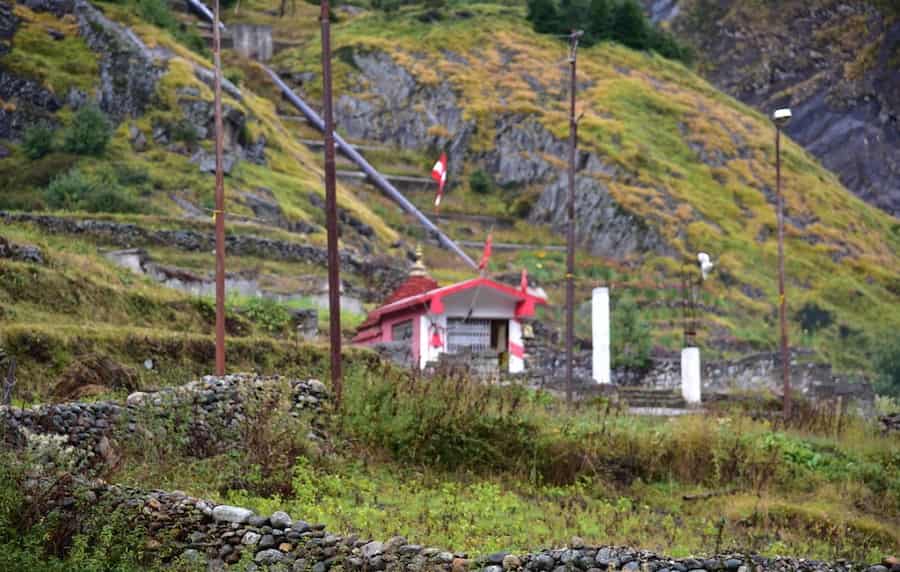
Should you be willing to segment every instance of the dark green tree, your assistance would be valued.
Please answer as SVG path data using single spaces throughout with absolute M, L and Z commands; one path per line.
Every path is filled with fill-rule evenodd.
M 589 0 L 561 0 L 559 7 L 559 22 L 558 33 L 564 34 L 579 29 L 583 29 L 588 25 L 589 21 L 590 5 Z
M 527 20 L 533 25 L 535 32 L 553 34 L 560 33 L 561 27 L 558 11 L 554 0 L 528 0 L 527 5 Z
M 587 43 L 595 43 L 611 39 L 612 27 L 612 12 L 609 0 L 591 0 L 590 7 L 590 17 L 586 36 Z
M 614 9 L 613 20 L 612 39 L 634 49 L 648 49 L 648 26 L 642 9 L 636 0 L 625 0 Z

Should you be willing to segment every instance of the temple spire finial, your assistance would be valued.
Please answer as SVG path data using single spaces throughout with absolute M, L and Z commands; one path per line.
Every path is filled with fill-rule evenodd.
M 416 259 L 409 274 L 411 277 L 416 276 L 428 276 L 427 269 L 423 261 L 423 249 L 421 243 L 417 245 L 415 253 Z

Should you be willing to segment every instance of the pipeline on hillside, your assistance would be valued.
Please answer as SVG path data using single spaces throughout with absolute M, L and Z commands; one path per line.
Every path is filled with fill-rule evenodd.
M 454 252 L 468 265 L 474 269 L 478 268 L 477 264 L 452 240 L 448 237 L 403 195 L 360 154 L 338 134 L 334 132 L 334 139 L 337 145 L 344 154 L 363 170 L 363 171 L 374 184 L 396 202 L 407 212 L 415 217 L 425 229 L 435 235 L 440 245 Z M 285 84 L 283 80 L 272 70 L 264 65 L 260 64 L 289 101 L 320 131 L 324 131 L 324 122 L 314 110 Z
M 478 265 L 452 240 L 447 236 L 404 196 L 361 155 L 339 135 L 335 131 L 334 139 L 338 147 L 344 154 L 360 167 L 374 184 L 396 202 L 407 212 L 416 218 L 425 229 L 435 235 L 440 245 L 455 253 L 469 266 L 474 269 L 478 269 Z M 264 64 L 260 64 L 289 101 L 320 131 L 324 132 L 324 122 L 315 111 L 298 96 L 290 88 L 276 73 Z M 199 0 L 186 0 L 192 7 L 212 23 L 214 18 L 212 12 Z M 220 21 L 219 25 L 224 29 L 224 25 Z
M 187 0 L 187 3 L 197 12 L 202 15 L 211 23 L 213 22 L 214 16 L 212 12 L 204 3 L 197 0 Z M 223 31 L 226 31 L 225 25 L 221 22 L 219 22 L 220 29 Z

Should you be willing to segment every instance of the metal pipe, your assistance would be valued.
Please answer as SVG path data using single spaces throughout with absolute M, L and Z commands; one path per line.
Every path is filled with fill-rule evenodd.
M 455 253 L 470 267 L 477 270 L 478 266 L 458 245 L 441 231 L 404 196 L 373 167 L 349 144 L 338 134 L 334 132 L 333 137 L 338 148 L 350 159 L 362 169 L 373 183 L 401 206 L 408 213 L 414 216 L 425 229 L 435 235 L 441 245 Z M 314 110 L 295 94 L 273 70 L 263 65 L 263 69 L 267 72 L 275 84 L 280 88 L 284 95 L 316 128 L 325 133 L 326 129 L 323 121 Z
M 222 377 L 225 373 L 225 219 L 223 149 L 224 145 L 223 136 L 220 41 L 220 28 L 213 26 L 214 90 L 215 159 L 215 215 L 216 261 L 215 289 L 216 293 L 216 333 L 215 374 Z M 219 0 L 214 0 L 214 22 L 219 22 Z
M 783 387 L 783 415 L 786 422 L 791 416 L 791 388 L 789 347 L 786 312 L 785 278 L 784 259 L 784 232 L 783 197 L 781 185 L 781 159 L 780 154 L 781 125 L 776 123 L 776 177 L 778 265 L 779 309 L 780 331 L 780 348 L 782 365 Z
M 332 101 L 331 53 L 330 35 L 329 0 L 321 0 L 320 22 L 321 26 L 323 99 L 324 121 L 324 166 L 325 170 L 327 247 L 329 296 L 331 372 L 331 379 L 336 409 L 340 409 L 342 392 L 341 334 L 340 309 L 340 290 L 337 213 L 335 152 Z
M 404 210 L 412 215 L 430 232 L 435 235 L 442 246 L 454 252 L 471 268 L 477 270 L 478 266 L 459 246 L 441 231 L 376 170 L 350 145 L 338 133 L 333 133 L 334 140 L 343 153 L 361 168 L 372 181 L 378 187 L 401 206 Z M 293 92 L 276 73 L 267 66 L 260 64 L 291 103 L 300 110 L 313 125 L 324 133 L 325 129 L 324 122 L 315 111 Z M 204 4 L 198 0 L 187 0 L 189 4 L 209 20 L 214 22 L 214 16 Z M 220 22 L 221 29 L 225 30 L 224 25 Z
M 214 15 L 209 9 L 206 5 L 198 0 L 187 0 L 188 4 L 202 15 L 209 21 L 212 23 L 213 22 L 218 20 Z M 219 22 L 219 26 L 222 31 L 226 31 L 225 25 L 221 22 Z

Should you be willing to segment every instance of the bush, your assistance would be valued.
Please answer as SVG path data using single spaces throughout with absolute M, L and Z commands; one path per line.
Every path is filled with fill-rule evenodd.
M 875 368 L 879 377 L 876 383 L 876 389 L 880 394 L 889 396 L 900 397 L 900 338 L 894 337 L 891 341 L 884 344 L 878 350 L 875 359 Z
M 491 192 L 493 188 L 493 182 L 489 175 L 482 170 L 478 169 L 469 175 L 469 186 L 472 191 L 479 194 L 487 194 Z
M 74 169 L 53 179 L 46 189 L 44 194 L 47 205 L 52 209 L 63 210 L 77 210 L 87 196 L 95 190 L 93 183 L 86 178 L 79 170 Z
M 45 123 L 27 128 L 24 134 L 23 145 L 23 149 L 27 157 L 32 160 L 36 160 L 42 158 L 52 150 L 54 133 Z
M 138 0 L 137 5 L 139 15 L 145 21 L 163 29 L 173 32 L 178 28 L 178 21 L 171 12 L 165 0 Z
M 69 152 L 80 155 L 100 155 L 104 152 L 111 137 L 111 127 L 104 113 L 95 106 L 85 106 L 78 110 L 65 134 L 64 149 Z
M 615 357 L 614 365 L 639 370 L 647 367 L 650 363 L 650 351 L 652 343 L 649 324 L 644 320 L 636 303 L 629 297 L 624 297 L 616 302 L 613 314 L 612 339 L 612 352 Z
M 290 315 L 283 305 L 276 301 L 270 298 L 255 297 L 250 299 L 243 308 L 244 312 L 250 320 L 261 326 L 269 333 L 279 333 L 284 331 L 290 320 Z
M 86 176 L 79 170 L 75 169 L 53 179 L 44 192 L 44 197 L 48 207 L 52 209 L 65 210 L 82 210 L 90 212 L 129 213 L 141 212 L 141 205 L 130 197 L 114 180 L 105 180 L 97 181 Z

